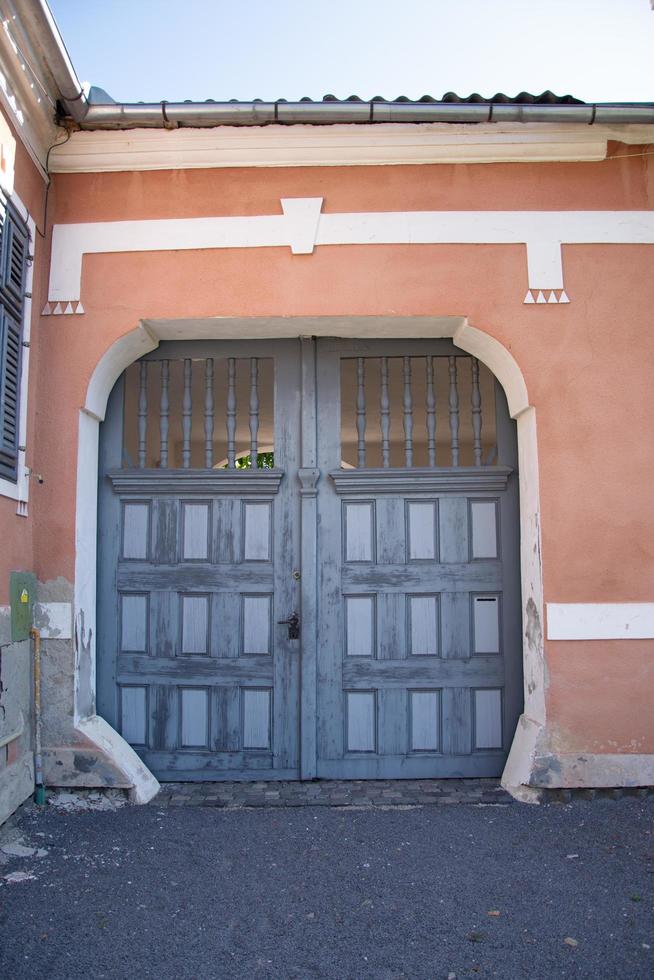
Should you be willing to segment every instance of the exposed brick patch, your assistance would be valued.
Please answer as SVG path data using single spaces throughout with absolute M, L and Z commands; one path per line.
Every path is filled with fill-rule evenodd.
M 6 764 L 7 766 L 11 765 L 17 761 L 19 754 L 19 747 L 20 739 L 18 736 L 6 745 Z

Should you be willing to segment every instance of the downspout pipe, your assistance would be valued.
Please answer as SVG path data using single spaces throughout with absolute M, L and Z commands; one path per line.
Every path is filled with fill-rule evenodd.
M 34 766 L 35 772 L 35 803 L 41 806 L 45 804 L 45 788 L 42 761 L 42 718 L 41 695 L 41 635 L 39 630 L 33 627 L 29 631 L 33 649 L 33 673 L 34 695 L 35 733 Z

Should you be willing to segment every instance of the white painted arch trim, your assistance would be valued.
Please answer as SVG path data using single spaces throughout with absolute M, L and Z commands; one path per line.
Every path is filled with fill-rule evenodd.
M 77 728 L 88 737 L 98 735 L 96 743 L 132 785 L 134 798 L 152 795 L 156 781 L 121 736 L 95 715 L 95 658 L 98 449 L 99 425 L 105 414 L 108 397 L 116 380 L 131 363 L 166 339 L 234 339 L 314 336 L 359 337 L 452 337 L 455 343 L 487 365 L 504 387 L 511 415 L 517 420 L 520 477 L 521 570 L 524 631 L 523 661 L 525 708 L 516 731 L 503 782 L 515 795 L 526 794 L 533 768 L 535 736 L 545 724 L 545 667 L 543 641 L 543 598 L 540 553 L 539 484 L 535 410 L 529 404 L 525 382 L 515 358 L 496 340 L 470 324 L 464 317 L 443 317 L 259 318 L 218 318 L 180 321 L 148 320 L 116 341 L 100 359 L 89 382 L 85 404 L 80 411 L 77 477 L 75 597 L 75 634 L 87 638 L 77 648 L 75 714 Z M 81 675 L 88 679 L 88 689 L 82 689 Z
M 628 603 L 547 603 L 547 634 L 549 640 L 571 640 L 654 639 L 654 602 Z
M 524 244 L 527 250 L 527 286 L 536 296 L 526 295 L 525 303 L 550 303 L 569 302 L 564 290 L 561 244 L 654 244 L 654 211 L 436 211 L 321 213 L 323 198 L 293 198 L 280 200 L 282 214 L 272 215 L 186 218 L 63 224 L 54 225 L 48 299 L 44 314 L 83 313 L 76 305 L 81 297 L 82 261 L 85 254 L 202 249 L 288 247 L 295 254 L 311 254 L 316 246 L 400 244 Z

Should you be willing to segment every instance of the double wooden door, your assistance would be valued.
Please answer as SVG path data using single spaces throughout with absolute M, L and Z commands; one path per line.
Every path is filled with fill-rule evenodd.
M 101 435 L 99 519 L 98 625 L 98 710 L 130 742 L 159 779 L 378 778 L 500 775 L 513 734 L 522 699 L 516 448 L 515 433 L 501 388 L 481 365 L 446 341 L 352 341 L 300 339 L 279 341 L 165 343 L 125 373 L 111 395 Z

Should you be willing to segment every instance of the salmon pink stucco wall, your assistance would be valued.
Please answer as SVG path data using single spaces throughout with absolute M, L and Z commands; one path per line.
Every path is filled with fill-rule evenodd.
M 537 420 L 541 504 L 543 577 L 546 602 L 647 602 L 653 598 L 654 453 L 651 448 L 651 376 L 654 359 L 652 245 L 578 245 L 562 247 L 568 305 L 523 306 L 528 276 L 524 245 L 379 245 L 317 247 L 312 255 L 292 255 L 288 247 L 196 251 L 99 254 L 84 256 L 82 278 L 83 315 L 42 318 L 39 328 L 41 359 L 36 464 L 45 477 L 37 511 L 36 562 L 39 578 L 73 578 L 78 417 L 94 367 L 115 340 L 134 329 L 141 318 L 357 316 L 461 316 L 509 349 L 522 371 Z M 651 210 L 654 190 L 650 158 L 631 157 L 591 164 L 537 164 L 196 170 L 54 176 L 51 200 L 53 223 L 206 216 L 279 214 L 282 197 L 324 197 L 323 212 L 445 210 Z M 651 695 L 654 688 L 654 641 L 601 641 L 547 642 L 548 722 L 560 752 L 654 753 Z

